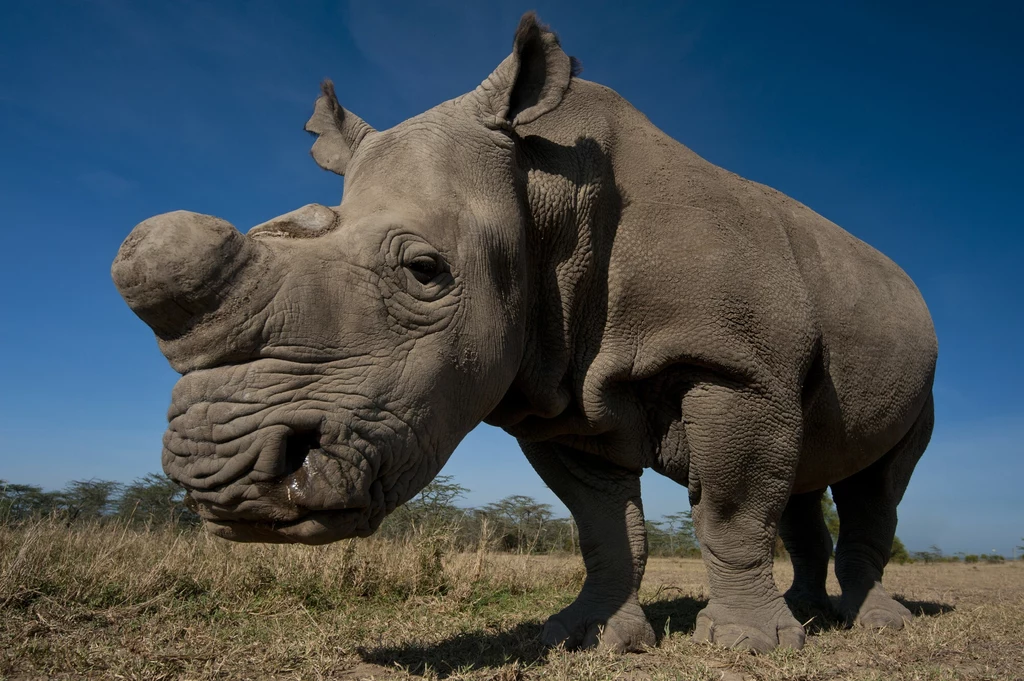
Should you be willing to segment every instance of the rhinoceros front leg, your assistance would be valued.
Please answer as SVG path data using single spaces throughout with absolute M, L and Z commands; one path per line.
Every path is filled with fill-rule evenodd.
M 734 648 L 767 651 L 780 645 L 800 649 L 805 637 L 803 627 L 793 616 L 775 584 L 772 572 L 773 550 L 778 522 L 788 499 L 799 456 L 801 417 L 798 398 L 766 393 L 765 389 L 730 388 L 713 385 L 697 387 L 684 397 L 683 409 L 690 460 L 690 482 L 694 524 L 708 573 L 711 597 L 708 605 L 698 614 L 694 632 L 695 641 L 707 641 Z
M 639 604 L 637 593 L 644 571 L 647 555 L 646 534 L 640 494 L 639 473 L 628 471 L 559 445 L 520 443 L 526 456 L 543 480 L 571 511 L 579 530 L 580 546 L 587 572 L 583 588 L 574 602 L 548 620 L 542 634 L 544 643 L 551 646 L 564 644 L 567 649 L 590 648 L 599 645 L 621 652 L 636 651 L 655 644 L 654 632 Z

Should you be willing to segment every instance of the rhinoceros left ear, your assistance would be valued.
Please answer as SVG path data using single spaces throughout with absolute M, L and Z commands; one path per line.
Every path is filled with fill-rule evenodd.
M 322 94 L 316 101 L 313 114 L 305 126 L 305 130 L 318 136 L 311 150 L 311 154 L 319 166 L 343 176 L 352 155 L 362 140 L 370 133 L 375 132 L 373 128 L 356 116 L 343 108 L 336 98 L 333 83 L 326 79 L 321 86 Z
M 559 105 L 578 66 L 561 48 L 557 35 L 537 21 L 536 13 L 528 12 L 522 17 L 514 38 L 513 51 L 477 89 L 476 94 L 486 115 L 505 125 L 515 126 L 531 122 Z

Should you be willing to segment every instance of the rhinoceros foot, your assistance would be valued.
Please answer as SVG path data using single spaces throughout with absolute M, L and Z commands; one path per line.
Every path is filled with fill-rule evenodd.
M 769 605 L 757 608 L 741 608 L 713 601 L 698 614 L 693 637 L 696 642 L 711 642 L 731 648 L 756 652 L 766 652 L 781 646 L 798 650 L 803 647 L 805 639 L 804 628 L 791 613 L 781 597 Z
M 848 621 L 853 625 L 876 629 L 886 629 L 899 630 L 913 618 L 912 612 L 903 605 L 896 601 L 887 594 L 880 584 L 876 583 L 862 600 L 854 595 L 849 597 L 844 593 L 841 608 Z
M 548 619 L 541 634 L 544 645 L 555 647 L 561 645 L 570 650 L 595 648 L 599 646 L 620 653 L 641 651 L 647 647 L 653 647 L 656 642 L 655 633 L 638 602 L 631 600 L 617 607 L 577 599 L 574 603 Z

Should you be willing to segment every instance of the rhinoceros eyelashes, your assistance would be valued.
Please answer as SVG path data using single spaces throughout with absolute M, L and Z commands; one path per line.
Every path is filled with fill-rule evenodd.
M 451 289 L 454 280 L 445 262 L 440 255 L 433 253 L 419 253 L 405 260 L 403 266 L 407 273 L 408 278 L 407 289 L 418 298 L 425 300 L 436 300 L 446 295 Z
M 410 228 L 395 226 L 384 241 L 384 264 L 387 273 L 382 282 L 390 285 L 385 295 L 410 305 L 424 305 L 431 306 L 458 293 L 459 287 L 458 277 L 452 266 L 436 248 Z
M 457 289 L 457 280 L 449 264 L 436 248 L 421 237 L 398 227 L 387 241 L 385 256 L 386 267 L 394 274 L 389 279 L 398 285 L 400 291 L 410 300 L 414 300 L 424 303 L 432 303 L 446 297 Z
M 418 255 L 405 265 L 410 271 L 415 279 L 422 284 L 426 285 L 432 282 L 443 270 L 441 263 L 438 257 L 427 254 Z

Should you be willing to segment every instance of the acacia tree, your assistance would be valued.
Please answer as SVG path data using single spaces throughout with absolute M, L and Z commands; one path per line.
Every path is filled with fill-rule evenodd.
M 120 518 L 133 524 L 160 525 L 199 526 L 200 522 L 199 516 L 185 505 L 185 489 L 164 474 L 149 474 L 135 480 L 124 487 L 116 503 L 116 513 Z
M 463 539 L 461 535 L 465 532 L 467 523 L 467 511 L 456 506 L 455 502 L 466 495 L 470 490 L 456 483 L 453 476 L 444 475 L 437 477 L 422 489 L 415 497 L 398 508 L 386 518 L 380 529 L 380 535 L 394 538 L 411 536 L 414 532 L 433 531 L 444 529 L 459 537 L 461 543 Z
M 79 521 L 100 520 L 107 518 L 115 513 L 123 487 L 119 482 L 106 480 L 91 479 L 71 481 L 56 496 L 60 510 L 64 513 L 69 522 Z
M 31 518 L 49 514 L 58 508 L 59 492 L 44 492 L 41 487 L 11 483 L 0 479 L 0 522 L 11 523 L 20 522 Z
M 700 554 L 694 532 L 692 519 L 690 510 L 667 515 L 660 521 L 646 521 L 647 538 L 649 554 L 656 556 L 691 556 Z
M 645 520 L 645 526 L 649 555 L 665 555 L 670 553 L 670 542 L 667 531 L 664 529 L 665 521 L 659 521 Z
M 415 515 L 425 518 L 431 517 L 444 521 L 449 521 L 461 516 L 460 510 L 455 505 L 456 500 L 464 497 L 469 490 L 455 482 L 452 475 L 439 476 L 422 489 L 420 493 L 404 506 Z
M 125 485 L 115 481 L 93 479 L 72 481 L 59 491 L 44 492 L 40 487 L 32 485 L 19 485 L 0 481 L 0 522 L 16 522 L 46 515 L 54 515 L 69 523 L 106 520 L 114 517 L 153 524 L 198 524 L 198 516 L 184 506 L 185 490 L 179 485 L 162 474 L 150 474 Z
M 941 548 L 936 545 L 931 545 L 927 551 L 916 551 L 911 554 L 912 560 L 927 563 L 939 562 L 943 560 L 943 552 Z
M 494 523 L 501 537 L 504 548 L 522 553 L 533 552 L 537 547 L 546 525 L 552 519 L 551 505 L 538 502 L 531 497 L 523 495 L 512 495 L 486 505 L 481 511 Z

